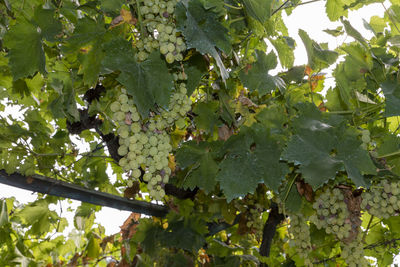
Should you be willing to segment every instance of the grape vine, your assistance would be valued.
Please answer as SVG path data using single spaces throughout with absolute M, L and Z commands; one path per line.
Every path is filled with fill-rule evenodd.
M 139 266 L 168 265 L 209 266 L 345 266 L 389 266 L 400 252 L 399 224 L 400 206 L 400 132 L 399 30 L 395 19 L 400 17 L 400 6 L 396 1 L 341 1 L 327 0 L 323 7 L 328 19 L 336 23 L 324 32 L 332 37 L 328 43 L 319 43 L 299 24 L 298 34 L 292 36 L 289 21 L 297 5 L 312 5 L 316 2 L 248 0 L 79 0 L 25 1 L 9 0 L 0 2 L 0 181 L 40 192 L 34 202 L 22 205 L 12 196 L 0 199 L 0 266 Z M 127 207 L 138 205 L 140 211 L 154 218 L 131 214 L 118 233 L 106 233 L 95 214 L 101 207 L 83 203 L 76 209 L 56 197 L 65 196 L 62 188 L 71 188 L 71 198 L 114 207 L 120 204 L 110 202 L 117 199 Z M 376 2 L 383 12 L 364 20 L 368 35 L 347 20 L 349 13 Z M 308 56 L 296 67 L 296 46 Z M 75 213 L 73 222 L 66 219 L 72 209 Z M 63 235 L 70 224 L 76 231 Z

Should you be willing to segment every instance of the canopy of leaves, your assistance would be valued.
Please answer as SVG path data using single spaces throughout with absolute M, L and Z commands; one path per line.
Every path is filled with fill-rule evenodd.
M 32 1 L 0 0 L 0 183 L 8 183 L 13 176 L 21 179 L 24 188 L 39 191 L 36 201 L 26 203 L 0 196 L 0 266 L 193 266 L 309 266 L 322 263 L 328 266 L 350 266 L 349 255 L 362 262 L 369 256 L 374 258 L 379 266 L 388 266 L 399 253 L 400 173 L 400 82 L 398 78 L 400 46 L 400 7 L 398 1 L 384 4 L 387 11 L 383 17 L 373 16 L 363 24 L 373 36 L 368 39 L 346 17 L 350 11 L 380 1 L 326 0 L 326 17 L 338 24 L 324 32 L 347 42 L 330 51 L 325 43 L 317 43 L 306 31 L 299 29 L 298 34 L 304 45 L 308 63 L 294 67 L 296 43 L 286 27 L 283 12 L 291 13 L 297 6 L 314 2 L 255 0 L 184 0 L 176 1 L 94 0 Z M 110 193 L 131 204 L 132 213 L 123 224 L 119 233 L 107 235 L 95 215 L 102 208 L 82 201 L 78 208 L 68 208 L 74 215 L 71 221 L 57 207 L 68 201 L 52 195 L 52 190 L 44 190 L 36 178 L 43 176 L 86 191 L 88 203 L 93 190 L 105 202 L 111 202 Z M 319 219 L 326 224 L 337 221 L 350 228 L 345 239 L 337 228 L 319 224 Z M 136 203 L 147 211 L 162 210 L 165 217 L 142 217 Z M 350 253 L 345 248 L 355 243 L 360 253 Z M 379 200 L 379 208 L 371 206 L 375 198 Z

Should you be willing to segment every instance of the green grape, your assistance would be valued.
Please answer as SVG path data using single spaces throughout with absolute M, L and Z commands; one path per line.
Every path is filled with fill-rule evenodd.
M 172 53 L 167 53 L 166 55 L 166 59 L 167 63 L 171 63 L 170 64 L 174 62 L 175 59 Z
M 118 153 L 120 156 L 124 156 L 128 153 L 128 149 L 125 145 L 121 145 L 118 149 Z
M 369 143 L 371 141 L 370 136 L 364 135 L 362 135 L 362 139 L 363 143 Z
M 134 169 L 132 172 L 132 176 L 137 179 L 141 176 L 141 171 L 138 169 Z
M 121 111 L 127 113 L 125 112 L 129 112 L 130 108 L 129 104 L 127 103 L 125 103 L 120 106 Z
M 119 136 L 124 139 L 127 138 L 128 138 L 129 134 L 129 131 L 125 129 L 123 129 L 119 132 Z
M 172 53 L 175 49 L 175 45 L 172 43 L 168 43 L 167 47 L 168 51 Z
M 142 51 L 141 50 L 138 54 L 138 59 L 139 61 L 143 61 L 147 59 L 148 55 L 146 52 Z
M 112 112 L 116 112 L 121 110 L 121 106 L 119 102 L 117 101 L 113 102 L 110 106 L 110 108 Z
M 124 166 L 128 165 L 128 160 L 126 158 L 121 158 L 119 161 L 119 165 L 122 167 L 126 167 Z
M 170 34 L 172 33 L 173 29 L 173 27 L 169 25 L 168 24 L 165 28 L 165 33 Z M 173 12 L 169 12 L 167 13 L 171 13 Z
M 164 44 L 160 46 L 160 52 L 164 55 L 165 55 L 169 52 L 168 48 L 168 44 Z

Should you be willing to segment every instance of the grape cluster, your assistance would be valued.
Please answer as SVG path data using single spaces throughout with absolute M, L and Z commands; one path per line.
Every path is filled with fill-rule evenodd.
M 123 157 L 119 160 L 119 165 L 134 179 L 138 179 L 142 177 L 143 181 L 147 183 L 147 188 L 151 197 L 156 199 L 160 199 L 165 196 L 164 184 L 168 183 L 171 170 L 168 165 L 169 162 L 168 157 L 173 148 L 170 144 L 170 137 L 167 131 L 177 120 L 184 119 L 187 113 L 191 108 L 191 101 L 186 94 L 187 92 L 185 83 L 181 80 L 177 79 L 177 89 L 171 96 L 168 109 L 156 114 L 152 113 L 151 117 L 145 121 L 141 120 L 140 116 L 134 104 L 133 99 L 129 97 L 124 89 L 121 90 L 117 100 L 110 105 L 110 108 L 113 113 L 113 119 L 118 125 L 117 131 L 119 138 L 119 143 L 118 154 Z M 129 180 L 128 187 L 134 181 Z M 181 73 L 178 77 L 183 77 Z
M 169 104 L 168 110 L 162 112 L 161 114 L 162 118 L 166 121 L 167 125 L 170 126 L 175 122 L 185 117 L 187 112 L 191 109 L 191 105 L 192 103 L 189 97 L 188 98 L 186 94 L 187 92 L 186 85 L 185 83 L 181 83 L 176 87 L 178 87 L 175 93 L 171 96 Z
M 361 145 L 362 148 L 366 150 L 368 150 L 368 148 L 371 144 L 371 142 L 370 131 L 366 129 L 364 129 L 363 131 L 362 129 L 361 136 L 361 140 L 363 143 Z
M 296 251 L 299 256 L 304 259 L 304 266 L 313 266 L 311 260 L 308 256 L 311 251 L 312 247 L 311 248 L 310 230 L 306 220 L 302 214 L 290 214 L 290 226 L 288 230 L 293 237 L 290 241 L 290 245 L 296 248 Z
M 310 216 L 310 221 L 315 224 L 318 229 L 324 228 L 327 234 L 335 234 L 339 239 L 348 238 L 350 233 L 351 227 L 351 223 L 349 219 L 348 221 L 349 214 L 346 203 L 344 201 L 344 197 L 340 189 L 336 188 L 332 190 L 328 188 L 319 195 L 313 205 L 313 207 L 316 211 L 316 215 Z
M 143 124 L 132 99 L 129 98 L 123 89 L 117 100 L 110 105 L 111 112 L 114 112 L 113 119 L 120 125 L 117 131 L 119 138 L 119 143 L 118 154 L 123 157 L 119 160 L 119 165 L 127 172 L 129 172 L 132 178 L 137 179 L 141 177 L 143 172 L 143 180 L 147 183 L 147 187 L 150 195 L 156 199 L 161 199 L 165 194 L 163 185 L 168 182 L 171 170 L 168 166 L 168 156 L 172 149 L 169 136 L 165 129 L 166 124 L 160 116 L 151 117 L 147 123 Z
M 361 235 L 357 235 L 357 238 L 353 239 L 350 243 L 341 243 L 341 256 L 345 261 L 349 267 L 360 267 L 369 266 L 368 262 L 365 258 L 364 256 L 364 252 L 362 244 L 362 240 Z
M 372 215 L 377 217 L 386 219 L 390 217 L 398 214 L 400 209 L 400 182 L 391 182 L 387 180 L 382 180 L 373 190 L 365 192 L 361 195 L 363 199 L 361 203 L 361 208 L 368 211 Z
M 247 211 L 248 211 L 248 214 L 246 218 L 247 220 L 246 225 L 249 229 L 253 229 L 253 230 L 256 234 L 257 235 L 261 235 L 263 228 L 263 222 L 262 218 L 263 208 L 259 203 L 254 203 L 252 204 L 251 204 Z
M 175 7 L 178 1 L 174 0 L 167 1 L 159 0 L 144 0 L 143 3 L 140 7 L 140 12 L 144 19 L 142 23 L 146 29 L 147 36 L 141 36 L 136 45 L 139 51 L 138 56 L 139 61 L 145 60 L 154 49 L 159 49 L 162 54 L 164 55 L 167 62 L 172 63 L 175 61 L 182 61 L 183 57 L 182 53 L 186 48 L 186 46 L 183 39 L 177 31 L 176 28 L 173 17 Z

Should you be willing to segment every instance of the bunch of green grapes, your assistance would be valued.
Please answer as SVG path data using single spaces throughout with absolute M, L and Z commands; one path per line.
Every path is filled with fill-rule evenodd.
M 248 206 L 247 213 L 247 218 L 246 216 L 247 221 L 246 224 L 247 228 L 252 229 L 257 236 L 261 237 L 264 225 L 262 216 L 263 210 L 264 212 L 262 205 L 258 203 L 254 203 L 252 200 L 252 204 Z
M 123 89 L 117 100 L 110 105 L 111 112 L 114 112 L 113 118 L 119 125 L 117 132 L 119 137 L 119 143 L 118 154 L 122 157 L 119 163 L 124 170 L 129 173 L 131 178 L 138 179 L 142 176 L 143 180 L 147 182 L 147 186 L 150 196 L 156 199 L 161 199 L 166 194 L 162 186 L 168 182 L 171 171 L 168 165 L 168 156 L 172 149 L 169 136 L 165 129 L 166 124 L 160 116 L 155 116 L 151 118 L 145 123 L 142 122 L 132 99 L 129 98 Z M 127 182 L 132 184 L 132 181 Z
M 175 61 L 182 61 L 183 57 L 182 52 L 187 49 L 183 39 L 177 31 L 174 21 L 174 15 L 175 7 L 178 1 L 174 0 L 169 1 L 157 0 L 144 0 L 142 5 L 140 7 L 140 12 L 144 19 L 143 23 L 147 31 L 148 36 L 141 36 L 141 40 L 138 41 L 136 45 L 139 50 L 138 59 L 141 61 L 145 60 L 149 54 L 155 49 L 159 49 L 161 53 L 165 56 L 167 62 L 172 63 Z
M 364 256 L 364 252 L 362 244 L 362 240 L 361 235 L 357 235 L 357 238 L 355 238 L 349 243 L 341 243 L 341 256 L 345 261 L 349 267 L 360 267 L 369 266 L 368 262 Z
M 168 126 L 172 126 L 173 123 L 177 121 L 184 118 L 186 115 L 189 110 L 190 112 L 192 102 L 191 101 L 187 94 L 186 84 L 185 83 L 181 83 L 176 87 L 178 87 L 175 92 L 171 96 L 169 105 L 168 110 L 163 111 L 161 114 L 162 118 L 166 121 Z
M 377 217 L 386 219 L 390 217 L 398 214 L 400 209 L 400 182 L 393 182 L 386 180 L 382 180 L 379 184 L 375 186 L 369 191 L 363 193 L 362 196 L 361 209 L 366 210 L 372 215 Z
M 324 228 L 327 234 L 334 234 L 340 239 L 349 237 L 350 232 L 351 228 L 351 224 L 350 220 L 346 220 L 349 216 L 349 212 L 346 204 L 344 201 L 344 197 L 340 189 L 336 188 L 332 189 L 328 188 L 320 194 L 316 199 L 312 207 L 316 210 L 316 215 L 312 215 L 310 218 L 310 221 L 315 224 L 318 229 Z
M 128 173 L 131 178 L 136 179 L 142 178 L 144 182 L 147 182 L 147 186 L 150 196 L 158 200 L 165 196 L 165 192 L 163 188 L 169 180 L 171 170 L 168 165 L 170 152 L 172 151 L 172 147 L 170 143 L 170 137 L 167 130 L 175 124 L 177 120 L 185 118 L 186 114 L 191 108 L 191 101 L 186 94 L 186 87 L 185 83 L 181 81 L 177 86 L 175 92 L 171 95 L 170 102 L 168 109 L 163 111 L 158 114 L 152 113 L 151 117 L 145 121 L 141 120 L 140 116 L 134 103 L 133 99 L 129 97 L 123 88 L 117 100 L 110 105 L 110 108 L 113 113 L 113 120 L 117 122 L 118 127 L 117 131 L 119 138 L 119 143 L 118 154 L 122 157 L 119 163 L 123 170 Z M 133 180 L 129 180 L 128 185 L 132 184 Z
M 299 256 L 304 259 L 304 265 L 307 266 L 313 266 L 313 265 L 309 257 L 309 253 L 310 253 L 312 249 L 311 245 L 310 230 L 306 220 L 302 214 L 290 214 L 290 226 L 288 229 L 289 233 L 294 237 L 290 241 L 290 245 L 296 248 L 296 251 Z

